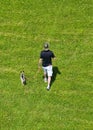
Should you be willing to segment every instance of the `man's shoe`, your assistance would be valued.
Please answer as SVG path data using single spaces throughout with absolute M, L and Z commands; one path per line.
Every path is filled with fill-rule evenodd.
M 47 87 L 47 90 L 51 89 L 50 88 L 49 84 Z

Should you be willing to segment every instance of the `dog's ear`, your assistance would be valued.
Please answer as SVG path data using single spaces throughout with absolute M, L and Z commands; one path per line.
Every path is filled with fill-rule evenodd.
M 22 74 L 22 71 L 20 71 L 20 74 Z

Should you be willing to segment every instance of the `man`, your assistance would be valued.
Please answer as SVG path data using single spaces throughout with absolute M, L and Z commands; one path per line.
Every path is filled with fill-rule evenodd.
M 49 51 L 49 47 L 48 43 L 45 43 L 44 45 L 44 49 L 45 50 L 41 51 L 40 55 L 39 64 L 39 69 L 41 64 L 42 64 L 42 67 L 44 71 L 44 81 L 47 82 L 48 81 L 47 91 L 48 90 L 50 89 L 51 79 L 53 73 L 52 66 L 52 58 L 56 58 L 55 57 L 54 53 L 50 50 Z

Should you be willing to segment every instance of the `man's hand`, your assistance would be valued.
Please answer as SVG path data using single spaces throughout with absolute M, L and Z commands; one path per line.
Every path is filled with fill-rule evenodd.
M 41 67 L 42 63 L 42 59 L 39 59 L 38 68 L 39 70 Z

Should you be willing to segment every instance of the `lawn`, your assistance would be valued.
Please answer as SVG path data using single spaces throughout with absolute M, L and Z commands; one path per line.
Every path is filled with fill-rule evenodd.
M 93 0 L 29 0 L 1 0 L 0 3 L 0 124 L 1 130 L 93 130 Z M 43 73 L 42 68 L 38 74 L 38 63 L 40 52 L 43 48 L 43 42 L 49 42 L 50 46 L 50 50 L 52 50 L 56 56 L 56 60 L 53 62 L 53 66 L 54 74 L 52 79 L 52 83 L 50 91 L 46 91 L 47 84 L 43 82 Z M 27 78 L 27 84 L 25 87 L 21 85 L 20 78 L 20 73 L 23 69 L 25 73 Z

